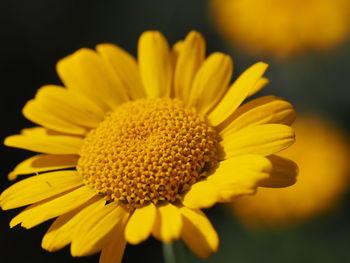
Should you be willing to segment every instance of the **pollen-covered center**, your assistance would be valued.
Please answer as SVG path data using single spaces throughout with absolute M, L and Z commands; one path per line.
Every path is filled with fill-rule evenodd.
M 217 134 L 213 127 L 209 126 L 203 117 L 198 114 L 194 108 L 188 108 L 180 100 L 164 99 L 142 99 L 122 104 L 113 112 L 107 115 L 97 128 L 91 131 L 85 138 L 78 163 L 77 169 L 84 179 L 85 183 L 93 188 L 99 193 L 105 195 L 107 200 L 124 202 L 130 209 L 140 207 L 150 202 L 156 203 L 161 201 L 174 202 L 194 183 L 206 176 L 206 172 L 216 164 L 217 140 Z

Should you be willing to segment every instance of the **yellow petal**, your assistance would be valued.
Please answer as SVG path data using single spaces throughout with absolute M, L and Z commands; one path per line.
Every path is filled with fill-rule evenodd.
M 209 257 L 212 253 L 217 251 L 219 243 L 219 239 L 217 234 L 215 230 L 210 222 L 206 216 L 201 210 L 197 209 L 192 209 L 185 207 L 181 207 L 180 211 L 183 217 L 183 228 L 181 236 L 184 241 L 187 245 L 198 257 L 205 258 Z
M 115 73 L 120 79 L 122 83 L 124 88 L 127 92 L 130 98 L 133 99 L 144 98 L 146 95 L 144 89 L 142 85 L 138 67 L 136 59 L 127 52 L 121 48 L 112 44 L 99 44 L 96 48 L 106 62 L 110 64 L 113 69 Z
M 124 238 L 123 232 L 124 228 L 117 228 L 113 234 L 113 237 L 111 242 L 102 249 L 101 254 L 99 259 L 99 263 L 120 263 L 122 260 L 124 252 L 126 246 L 126 242 Z
M 238 185 L 233 187 L 228 185 L 226 188 L 224 186 L 220 191 L 220 199 L 217 201 L 223 203 L 228 203 L 232 202 L 237 198 L 246 195 L 251 195 L 256 194 L 257 188 L 251 188 L 244 186 Z
M 259 182 L 269 177 L 269 173 L 272 169 L 272 164 L 268 159 L 259 155 L 242 155 L 220 162 L 218 167 L 213 172 L 213 174 L 209 175 L 206 180 L 195 183 L 184 197 L 183 204 L 188 207 L 195 208 L 207 208 L 212 206 L 218 202 L 224 202 L 228 197 L 231 198 L 246 194 L 251 194 L 255 192 Z
M 104 113 L 95 103 L 78 93 L 58 86 L 48 85 L 39 89 L 33 101 L 25 106 L 22 113 L 30 120 L 48 128 L 63 132 L 69 132 L 68 128 L 70 126 L 65 127 L 60 123 L 67 123 L 81 129 L 83 128 L 81 127 L 94 128 L 104 119 Z M 82 130 L 86 132 L 86 128 Z
M 171 57 L 173 68 L 175 68 L 179 57 L 180 52 L 183 46 L 184 42 L 183 40 L 179 40 L 181 41 L 177 41 L 173 46 L 171 52 Z
M 277 98 L 273 96 L 265 96 L 251 101 L 243 105 L 232 115 L 230 123 L 221 131 L 221 135 L 224 137 L 234 132 L 246 127 L 251 126 L 255 126 L 263 124 L 274 123 L 284 124 L 289 125 L 293 123 L 296 117 L 296 113 L 292 105 L 288 102 L 284 100 Z M 221 126 L 217 127 L 220 131 Z
M 191 186 L 190 190 L 186 193 L 182 202 L 185 206 L 193 208 L 207 208 L 213 206 L 219 199 L 220 198 L 218 190 L 215 186 L 205 180 L 203 181 L 198 182 Z
M 71 252 L 72 256 L 85 256 L 93 254 L 99 251 L 111 242 L 115 229 L 120 228 L 124 230 L 127 219 L 130 213 L 126 210 L 116 202 L 113 202 L 105 206 L 95 210 L 90 216 L 84 218 L 80 223 L 75 229 L 73 234 L 71 248 Z
M 155 223 L 152 232 L 153 236 L 162 241 L 166 243 L 170 243 L 180 237 L 182 229 L 182 218 L 180 213 L 179 208 L 169 203 L 162 206 L 157 207 L 157 214 Z
M 123 88 L 121 81 L 114 72 L 112 67 L 104 61 L 102 57 L 92 50 L 84 48 L 77 51 L 71 55 L 59 61 L 57 65 L 57 71 L 62 81 L 68 89 L 71 89 L 83 94 L 96 103 L 104 110 L 113 109 L 120 104 L 128 100 L 126 92 Z
M 276 187 L 280 188 L 281 187 L 285 187 L 293 185 L 296 181 L 296 179 L 298 172 L 298 166 L 292 161 L 282 157 L 275 155 L 271 155 L 267 157 L 271 162 L 273 167 L 268 178 L 265 179 L 259 183 L 259 186 L 264 187 L 271 187 L 275 188 Z
M 198 71 L 195 77 L 192 88 L 190 92 L 188 103 L 190 106 L 194 106 L 201 112 L 205 114 L 214 107 L 226 91 L 232 76 L 233 68 L 233 63 L 231 57 L 222 53 L 217 53 L 212 54 L 207 58 Z
M 45 171 L 64 169 L 65 168 L 75 167 L 79 158 L 78 155 L 51 155 L 41 154 L 29 158 L 23 161 L 16 166 L 12 172 L 10 172 L 8 176 L 9 180 L 15 180 L 18 175 L 27 174 L 37 173 Z
M 247 97 L 249 97 L 255 94 L 265 87 L 265 86 L 269 84 L 269 79 L 268 79 L 264 77 L 263 77 L 259 79 L 256 84 L 253 88 L 248 94 Z
M 227 136 L 225 136 L 221 142 L 226 156 L 225 159 L 235 156 L 246 154 L 257 154 L 266 156 L 273 154 L 282 150 L 288 147 L 294 143 L 295 136 L 293 129 L 288 126 L 280 124 L 263 124 L 265 125 L 252 126 L 242 129 Z
M 270 160 L 262 156 L 249 154 L 247 155 L 236 156 L 233 158 L 220 162 L 219 166 L 214 172 L 214 173 L 207 178 L 207 183 L 216 188 L 219 196 L 217 202 L 229 202 L 242 195 L 253 194 L 255 193 L 257 188 L 260 183 L 268 178 L 273 168 Z
M 261 172 L 266 173 L 271 172 L 273 168 L 271 161 L 267 158 L 260 155 L 252 154 L 248 154 L 234 157 L 220 162 L 217 168 L 213 172 L 207 179 L 208 182 L 219 183 L 223 184 L 246 185 L 256 185 L 256 182 L 265 178 L 246 178 L 246 173 L 259 173 Z M 249 180 L 252 179 L 252 181 Z
M 83 184 L 83 180 L 81 176 L 75 171 L 58 171 L 56 172 L 47 173 L 30 177 L 12 185 L 3 192 L 0 197 L 0 204 L 2 209 L 6 210 L 15 208 L 38 202 L 64 192 L 72 189 Z
M 225 95 L 222 99 L 208 116 L 208 118 L 212 125 L 217 126 L 231 116 L 247 96 L 249 93 L 255 86 L 266 70 L 268 66 L 267 64 L 260 62 L 255 64 L 242 73 L 229 89 Z
M 84 186 L 65 194 L 60 195 L 51 199 L 45 200 L 35 204 L 28 207 L 15 217 L 11 220 L 10 225 L 11 228 L 21 223 L 22 226 L 28 229 L 33 227 L 45 221 L 69 212 L 83 204 L 93 197 L 96 193 L 88 187 Z
M 189 94 L 191 90 L 192 84 L 195 76 L 197 72 L 204 60 L 205 56 L 205 40 L 199 32 L 195 31 L 191 31 L 187 36 L 181 45 L 181 49 L 178 52 L 178 57 L 175 70 L 174 81 L 174 89 L 175 97 L 181 98 L 185 101 L 188 101 Z
M 149 205 L 136 209 L 130 218 L 127 224 L 125 231 L 125 238 L 129 243 L 133 244 L 137 244 L 147 239 L 151 233 L 153 228 L 156 216 L 156 208 L 151 202 Z
M 141 36 L 139 40 L 138 49 L 138 56 L 139 66 L 142 82 L 148 98 L 153 98 L 162 97 L 170 95 L 172 80 L 172 66 L 171 55 L 167 41 L 161 33 L 157 31 L 145 31 Z
M 34 100 L 29 100 L 25 105 L 22 111 L 24 116 L 31 121 L 44 127 L 52 130 L 64 133 L 76 135 L 83 135 L 87 133 L 87 129 L 63 119 L 54 115 L 45 109 L 41 104 Z
M 45 129 L 45 128 L 36 127 L 34 128 L 29 128 L 22 131 L 20 135 L 13 135 L 8 137 L 4 140 L 4 144 L 7 146 L 24 149 L 32 151 L 37 152 L 52 154 L 79 154 L 83 142 L 82 138 L 65 135 L 57 135 Z
M 69 244 L 72 240 L 72 235 L 75 228 L 83 219 L 91 215 L 95 210 L 100 208 L 105 205 L 105 200 L 102 198 L 97 196 L 94 197 L 85 204 L 57 218 L 54 222 L 50 227 L 44 236 L 42 242 L 42 247 L 46 250 L 51 252 L 56 251 L 64 247 Z

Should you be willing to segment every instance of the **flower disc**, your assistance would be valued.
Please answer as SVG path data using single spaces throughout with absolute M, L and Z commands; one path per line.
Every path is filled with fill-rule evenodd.
M 85 183 L 94 188 L 97 192 L 106 195 L 107 200 L 115 200 L 122 201 L 131 209 L 142 206 L 146 203 L 151 202 L 155 203 L 165 200 L 169 202 L 173 202 L 194 183 L 205 176 L 206 172 L 216 164 L 217 135 L 214 129 L 192 108 L 186 108 L 181 101 L 170 99 L 141 99 L 136 101 L 124 103 L 106 117 L 97 128 L 91 131 L 85 138 L 78 163 L 77 169 L 84 178 Z

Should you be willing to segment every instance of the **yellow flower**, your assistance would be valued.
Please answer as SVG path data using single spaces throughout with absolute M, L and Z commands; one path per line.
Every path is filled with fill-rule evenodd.
M 283 58 L 309 51 L 318 51 L 330 49 L 343 42 L 348 35 L 350 30 L 350 0 L 211 0 L 211 10 L 212 16 L 223 36 L 233 44 L 240 47 L 250 54 L 255 54 L 279 58 Z
M 245 224 L 250 227 L 262 227 L 266 226 L 270 227 L 294 225 L 302 222 L 314 216 L 332 209 L 339 203 L 340 199 L 348 188 L 350 166 L 349 162 L 350 152 L 349 143 L 341 132 L 336 128 L 331 125 L 321 121 L 318 117 L 306 116 L 296 120 L 294 127 L 297 134 L 296 144 L 284 151 L 280 153 L 280 155 L 294 160 L 298 163 L 300 170 L 299 178 L 296 184 L 281 191 L 278 189 L 271 190 L 267 189 L 259 189 L 258 193 L 253 197 L 245 197 L 238 200 L 232 206 L 237 217 Z
M 263 75 L 268 65 L 261 62 L 249 67 L 230 87 L 233 65 L 230 57 L 221 53 L 214 53 L 205 59 L 205 41 L 198 32 L 191 32 L 171 50 L 161 32 L 151 31 L 141 35 L 138 46 L 138 61 L 119 47 L 109 44 L 98 45 L 96 50 L 82 49 L 58 62 L 57 71 L 65 87 L 50 85 L 40 88 L 35 97 L 25 105 L 23 112 L 26 117 L 41 126 L 23 130 L 19 135 L 8 136 L 5 141 L 5 145 L 43 153 L 21 162 L 8 177 L 13 180 L 20 174 L 47 172 L 24 179 L 5 190 L 0 197 L 0 205 L 4 210 L 30 205 L 10 222 L 11 227 L 21 224 L 24 228 L 30 228 L 52 218 L 58 217 L 43 238 L 42 247 L 49 251 L 55 251 L 71 243 L 71 255 L 76 256 L 85 256 L 101 251 L 101 262 L 120 262 L 126 243 L 138 244 L 152 235 L 166 244 L 181 238 L 195 254 L 201 257 L 207 257 L 218 249 L 218 235 L 201 209 L 209 207 L 218 202 L 228 202 L 241 195 L 255 193 L 257 186 L 285 187 L 294 183 L 296 169 L 284 173 L 284 167 L 294 166 L 290 160 L 276 162 L 273 154 L 291 145 L 294 140 L 294 132 L 289 126 L 295 118 L 295 113 L 290 103 L 273 96 L 266 96 L 239 106 L 248 97 L 264 86 L 267 82 Z

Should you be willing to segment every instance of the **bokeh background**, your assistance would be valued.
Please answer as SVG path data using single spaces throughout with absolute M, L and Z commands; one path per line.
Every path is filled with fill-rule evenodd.
M 26 101 L 32 98 L 39 87 L 45 84 L 60 84 L 55 71 L 55 64 L 61 58 L 82 47 L 94 47 L 97 43 L 109 42 L 117 44 L 135 55 L 139 35 L 146 30 L 161 30 L 171 43 L 183 38 L 190 30 L 195 29 L 203 34 L 207 42 L 207 52 L 220 51 L 232 54 L 235 66 L 235 77 L 253 63 L 262 60 L 270 64 L 267 76 L 271 82 L 260 94 L 273 94 L 285 98 L 294 104 L 299 112 L 314 112 L 338 125 L 348 135 L 350 130 L 350 87 L 348 79 L 350 75 L 350 42 L 348 41 L 328 53 L 308 54 L 285 61 L 276 61 L 267 57 L 250 56 L 231 46 L 219 35 L 208 13 L 208 1 L 202 0 L 124 0 L 85 1 L 79 0 L 38 0 L 32 1 L 2 0 L 0 11 L 0 29 L 1 114 L 1 138 L 18 132 L 21 128 L 34 126 L 22 117 L 21 110 Z M 207 262 L 270 262 L 350 262 L 349 246 L 350 242 L 350 195 L 346 194 L 335 210 L 329 213 L 316 217 L 301 225 L 283 229 L 273 229 L 247 230 L 222 207 L 218 206 L 206 211 L 217 230 L 221 239 L 219 252 L 208 259 Z M 76 259 L 71 257 L 68 248 L 54 253 L 49 253 L 41 249 L 41 238 L 51 222 L 43 224 L 30 230 L 19 228 L 9 229 L 8 224 L 10 220 L 19 210 L 0 212 L 0 244 L 1 262 L 90 262 L 98 262 L 98 256 Z M 151 239 L 140 245 L 127 247 L 123 262 L 163 262 L 161 243 Z M 1 164 L 0 191 L 11 185 L 7 180 L 7 175 L 18 162 L 32 155 L 28 152 L 1 146 Z M 204 262 L 185 250 L 184 262 Z M 178 244 L 177 249 L 181 249 L 182 244 Z

